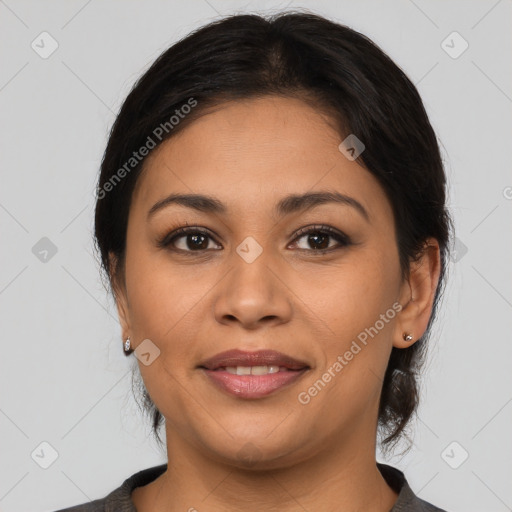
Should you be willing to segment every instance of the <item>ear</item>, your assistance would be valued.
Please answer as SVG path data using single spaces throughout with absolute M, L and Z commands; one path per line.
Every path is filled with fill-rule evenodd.
M 403 306 L 397 317 L 393 341 L 393 346 L 397 348 L 408 348 L 424 334 L 430 318 L 440 273 L 441 266 L 439 245 L 436 239 L 430 238 L 426 242 L 421 254 L 417 260 L 411 262 L 409 277 L 402 283 L 399 302 Z M 412 335 L 412 340 L 407 341 L 402 338 L 404 333 Z
M 120 322 L 123 340 L 125 340 L 129 335 L 131 331 L 129 316 L 129 310 L 125 284 L 122 274 L 117 267 L 117 258 L 111 251 L 109 254 L 109 271 L 111 283 L 115 298 L 116 305 Z

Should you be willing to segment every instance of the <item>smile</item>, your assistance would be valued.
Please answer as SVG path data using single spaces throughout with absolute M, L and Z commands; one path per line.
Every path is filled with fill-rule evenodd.
M 310 368 L 306 363 L 272 350 L 263 350 L 255 352 L 246 352 L 239 350 L 231 350 L 217 355 L 205 361 L 198 367 L 217 388 L 233 396 L 245 399 L 256 399 L 265 397 L 294 383 Z

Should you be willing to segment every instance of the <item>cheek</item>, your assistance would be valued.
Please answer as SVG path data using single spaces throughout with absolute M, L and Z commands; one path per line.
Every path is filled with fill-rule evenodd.
M 166 250 L 153 248 L 150 241 L 142 237 L 138 241 L 134 235 L 132 244 L 127 251 L 126 260 L 126 279 L 130 300 L 133 304 L 132 312 L 139 315 L 139 319 L 159 318 L 162 322 L 167 320 L 172 321 L 184 307 L 183 300 L 188 300 L 188 296 L 193 296 L 198 285 L 197 281 L 187 281 L 185 276 L 189 273 L 187 268 L 184 269 L 178 265 L 173 265 L 170 257 Z
M 204 319 L 205 299 L 215 280 L 190 269 L 172 265 L 164 253 L 155 254 L 149 251 L 139 250 L 127 255 L 126 268 L 126 279 L 132 331 L 136 340 L 151 339 L 160 349 L 163 355 L 167 356 L 174 361 L 179 360 L 193 344 L 197 327 L 198 315 Z
M 315 295 L 312 304 L 317 300 L 315 312 L 328 328 L 328 333 L 321 342 L 323 355 L 322 364 L 316 373 L 314 382 L 308 382 L 308 386 L 314 385 L 315 389 L 311 389 L 312 394 L 318 393 L 318 398 L 311 399 L 320 407 L 332 399 L 350 409 L 365 407 L 369 401 L 376 400 L 380 391 L 383 377 L 392 346 L 392 336 L 398 305 L 397 301 L 400 275 L 397 257 L 390 250 L 389 254 L 367 253 L 364 257 L 359 253 L 357 260 L 347 261 L 335 271 L 330 270 L 325 276 L 315 280 Z M 303 292 L 311 294 L 311 288 Z
M 190 279 L 190 273 L 170 264 L 169 260 L 148 251 L 132 251 L 131 260 L 127 253 L 126 268 L 126 280 L 130 306 L 131 327 L 136 341 L 140 342 L 145 339 L 150 339 L 159 349 L 159 355 L 147 366 L 139 360 L 138 366 L 146 389 L 158 409 L 166 418 L 171 419 L 175 428 L 185 432 L 190 418 L 185 414 L 176 415 L 176 411 L 187 411 L 187 400 L 190 400 L 191 392 L 188 382 L 191 363 L 190 358 L 191 349 L 197 344 L 198 317 L 205 306 L 201 299 L 207 293 L 208 283 L 201 279 Z
M 379 252 L 369 247 L 363 250 L 354 252 L 339 263 L 316 269 L 308 273 L 298 272 L 302 277 L 296 283 L 297 294 L 324 324 L 324 330 L 333 341 L 338 340 L 342 349 L 343 344 L 374 324 L 391 307 L 398 297 L 400 275 L 397 255 L 391 247 L 387 253 Z

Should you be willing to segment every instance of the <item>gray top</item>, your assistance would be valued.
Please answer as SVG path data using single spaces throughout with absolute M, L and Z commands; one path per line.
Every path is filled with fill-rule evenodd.
M 57 512 L 137 512 L 135 507 L 131 499 L 131 493 L 136 487 L 143 486 L 150 483 L 163 473 L 167 468 L 167 463 L 140 471 L 126 479 L 121 486 L 114 490 L 104 498 L 95 500 L 91 502 L 56 511 Z M 408 484 L 403 473 L 397 469 L 381 463 L 377 463 L 378 468 L 389 486 L 399 494 L 396 502 L 390 512 L 447 512 L 444 510 L 436 507 L 422 500 L 415 495 Z

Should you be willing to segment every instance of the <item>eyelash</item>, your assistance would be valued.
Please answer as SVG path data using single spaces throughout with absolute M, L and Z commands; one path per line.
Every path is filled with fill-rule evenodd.
M 308 252 L 319 255 L 325 254 L 341 248 L 346 247 L 352 244 L 350 238 L 345 234 L 326 225 L 315 225 L 302 228 L 294 235 L 293 243 L 307 234 L 321 234 L 330 236 L 340 244 L 335 247 L 329 247 L 325 249 L 297 249 L 300 251 Z M 197 234 L 207 236 L 217 243 L 209 231 L 202 228 L 191 226 L 187 226 L 175 230 L 167 234 L 157 242 L 158 247 L 178 252 L 184 253 L 199 254 L 209 250 L 208 249 L 192 250 L 184 250 L 173 247 L 169 248 L 175 240 L 189 234 Z

